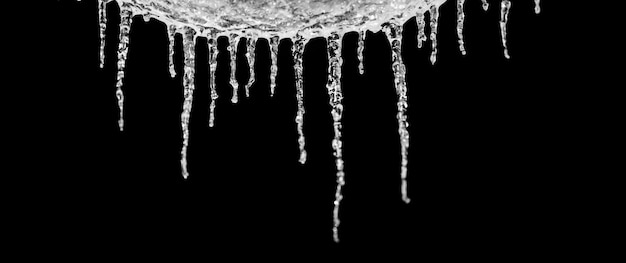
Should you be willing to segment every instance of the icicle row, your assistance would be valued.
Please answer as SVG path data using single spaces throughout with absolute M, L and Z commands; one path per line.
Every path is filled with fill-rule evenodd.
M 278 52 L 279 38 L 278 36 L 274 36 L 270 38 L 270 46 L 272 65 L 271 63 L 270 82 L 271 80 L 270 88 L 271 96 L 273 97 L 275 91 L 276 81 L 276 77 L 278 69 L 277 63 L 278 57 Z
M 507 28 L 506 30 L 508 20 L 508 16 L 511 6 L 511 1 L 509 0 L 502 0 L 501 5 L 500 27 L 501 31 L 501 35 L 502 43 L 504 50 L 504 54 L 505 58 L 510 59 L 509 52 L 508 54 L 507 37 Z
M 407 115 L 406 114 L 408 106 L 408 93 L 405 76 L 406 69 L 401 56 L 401 49 L 402 25 L 390 24 L 384 30 L 390 43 L 392 51 L 392 68 L 394 75 L 394 81 L 396 92 L 398 96 L 398 101 L 397 105 L 398 111 L 397 115 L 398 125 L 398 129 L 401 145 L 401 188 L 402 198 L 405 203 L 409 203 L 410 201 L 407 191 L 408 158 L 409 138 Z
M 105 52 L 106 38 L 107 18 L 106 1 L 102 0 L 98 0 L 98 4 L 99 12 L 98 11 L 99 19 L 99 24 L 100 46 L 99 55 L 100 57 L 100 68 L 104 68 L 105 60 Z
M 250 70 L 250 76 L 248 82 L 245 86 L 245 89 L 246 97 L 249 97 L 250 88 L 255 81 L 255 51 L 257 38 L 250 36 L 248 37 L 247 38 L 247 51 L 246 56 Z
M 339 242 L 338 228 L 340 224 L 339 215 L 339 205 L 343 198 L 342 189 L 345 184 L 343 167 L 344 168 L 342 153 L 341 129 L 342 125 L 341 122 L 343 111 L 343 107 L 342 103 L 343 97 L 341 86 L 341 69 L 343 61 L 341 55 L 341 43 L 342 35 L 334 32 L 327 38 L 327 46 L 329 61 L 327 89 L 329 96 L 329 103 L 332 108 L 331 113 L 333 118 L 334 136 L 332 143 L 336 164 L 336 169 L 337 185 L 335 195 L 333 214 L 333 237 L 335 242 Z
M 184 179 L 187 179 L 189 175 L 187 167 L 187 152 L 189 137 L 189 124 L 192 107 L 195 84 L 195 31 L 190 28 L 186 28 L 183 37 L 184 67 L 183 85 L 184 91 L 184 95 L 183 110 L 181 116 L 181 125 L 183 133 L 183 143 L 181 153 L 181 165 L 182 175 Z
M 233 91 L 231 102 L 235 104 L 238 103 L 238 89 L 239 85 L 236 78 L 236 64 L 237 52 L 238 44 L 240 39 L 237 34 L 231 34 L 229 38 L 229 43 L 228 50 L 230 54 L 230 65 L 231 69 L 230 74 L 230 83 L 232 87 Z
M 175 35 L 177 32 L 177 27 L 174 25 L 170 25 L 168 28 L 169 48 L 169 69 L 170 75 L 173 79 L 176 75 L 176 73 L 174 63 L 174 59 L 175 53 L 174 55 L 175 49 Z
M 534 1 L 535 3 L 535 9 L 534 9 L 536 14 L 539 14 L 541 12 L 540 1 L 541 0 L 536 0 Z
M 465 49 L 463 32 L 465 15 L 464 12 L 464 6 L 465 0 L 457 0 L 457 29 L 456 27 L 458 39 L 459 49 L 462 55 L 466 55 L 466 51 Z
M 422 48 L 422 43 L 426 41 L 427 39 L 425 32 L 425 15 L 424 17 L 425 11 L 421 10 L 421 6 L 420 9 L 417 13 L 416 16 L 416 21 L 418 30 L 417 41 L 417 46 L 418 48 Z
M 124 104 L 124 95 L 122 89 L 125 73 L 126 62 L 128 53 L 129 39 L 130 30 L 133 16 L 132 9 L 125 4 L 122 4 L 120 14 L 121 16 L 119 38 L 119 43 L 117 53 L 118 61 L 118 65 L 116 87 L 116 95 L 118 104 L 119 112 L 119 118 L 118 123 L 120 131 L 123 131 L 124 127 L 124 110 L 123 112 Z
M 485 12 L 486 11 L 487 11 L 489 7 L 489 2 L 488 4 L 487 0 L 482 0 L 482 6 Z
M 359 71 L 359 72 L 362 76 L 364 73 L 363 50 L 364 52 L 365 45 L 366 31 L 359 31 L 358 42 L 357 54 L 359 63 L 358 67 Z
M 295 121 L 297 126 L 298 137 L 298 141 L 300 153 L 299 161 L 301 164 L 305 164 L 307 157 L 307 153 L 305 149 L 305 140 L 303 130 L 304 118 L 305 110 L 304 106 L 303 81 L 303 57 L 304 49 L 308 40 L 303 38 L 302 36 L 298 35 L 295 40 L 292 46 L 292 54 L 294 62 L 294 68 L 296 88 L 297 112 Z
M 219 53 L 219 49 L 217 47 L 218 43 L 216 38 L 210 38 L 209 42 L 210 56 L 210 69 L 211 73 L 210 90 L 211 101 L 209 109 L 209 127 L 214 127 L 215 115 L 215 110 L 216 102 L 219 97 L 216 90 L 216 82 L 215 77 L 216 79 L 217 58 Z
M 437 57 L 437 30 L 438 26 L 439 10 L 439 6 L 433 4 L 430 8 L 430 19 L 431 19 L 430 23 L 431 31 L 430 35 L 431 43 L 432 47 L 430 60 L 433 65 L 435 64 Z

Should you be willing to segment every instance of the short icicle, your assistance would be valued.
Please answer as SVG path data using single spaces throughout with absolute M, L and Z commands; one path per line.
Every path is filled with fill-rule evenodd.
M 437 51 L 438 53 L 437 44 L 437 34 L 439 15 L 439 6 L 433 4 L 430 8 L 430 23 L 431 31 L 430 36 L 432 48 L 431 53 L 430 60 L 433 65 L 434 65 L 437 59 Z
M 177 32 L 177 28 L 176 25 L 170 25 L 168 28 L 169 49 L 169 72 L 171 77 L 173 78 L 177 75 L 176 74 L 174 63 L 175 41 L 175 36 Z
M 335 242 L 339 242 L 339 234 L 338 232 L 340 224 L 339 213 L 339 207 L 343 198 L 342 189 L 345 184 L 344 173 L 344 167 L 342 155 L 342 143 L 341 138 L 343 107 L 342 103 L 343 97 L 341 86 L 341 69 L 343 61 L 341 55 L 342 35 L 334 31 L 327 39 L 327 48 L 329 60 L 327 89 L 329 96 L 329 101 L 331 108 L 331 114 L 333 118 L 334 136 L 332 143 L 336 164 L 336 180 L 337 184 L 336 188 L 333 213 L 333 238 Z
M 510 56 L 508 51 L 507 40 L 507 28 L 508 16 L 511 6 L 511 1 L 509 0 L 502 0 L 501 5 L 500 27 L 501 31 L 501 35 L 502 43 L 504 50 L 504 54 L 505 58 L 510 59 Z
M 534 0 L 535 4 L 535 9 L 534 9 L 536 14 L 539 14 L 541 12 L 540 1 L 541 0 Z
M 245 91 L 246 97 L 249 97 L 250 88 L 255 81 L 255 53 L 257 38 L 253 36 L 248 36 L 247 39 L 247 51 L 246 56 L 250 70 L 250 76 L 248 81 L 245 86 Z
M 304 49 L 308 40 L 299 35 L 294 38 L 294 42 L 292 46 L 292 54 L 294 62 L 294 69 L 296 89 L 297 108 L 297 112 L 295 121 L 297 126 L 298 137 L 298 141 L 300 153 L 299 161 L 301 164 L 305 164 L 307 157 L 307 153 L 305 149 L 305 140 L 303 130 L 304 118 L 305 110 L 304 106 L 303 81 L 303 57 Z
M 405 77 L 406 69 L 401 56 L 401 49 L 402 25 L 392 24 L 385 27 L 384 30 L 390 43 L 392 51 L 392 68 L 394 75 L 394 81 L 396 92 L 398 96 L 398 101 L 397 105 L 398 111 L 397 115 L 398 125 L 398 130 L 401 146 L 401 188 L 402 200 L 406 203 L 410 202 L 407 191 L 408 158 L 409 138 L 407 115 L 408 101 L 407 87 Z
M 489 2 L 488 4 L 487 0 L 482 0 L 482 6 L 484 11 L 487 11 L 489 7 Z
M 425 32 L 425 10 L 424 10 L 420 7 L 416 15 L 416 21 L 418 30 L 417 37 L 417 47 L 422 49 L 423 41 L 424 43 L 427 39 Z
M 239 85 L 236 78 L 236 72 L 237 50 L 240 39 L 238 35 L 233 33 L 234 34 L 230 34 L 228 50 L 230 54 L 230 65 L 231 69 L 230 74 L 230 85 L 232 86 L 233 92 L 231 102 L 235 104 L 238 103 L 238 89 Z
M 366 31 L 361 30 L 359 32 L 357 45 L 358 45 L 357 51 L 357 55 L 359 63 L 358 67 L 359 71 L 359 72 L 362 76 L 364 73 L 364 65 L 363 58 L 364 60 L 363 54 L 365 47 L 365 45 Z
M 457 0 L 457 25 L 456 29 L 458 38 L 459 49 L 462 55 L 466 55 L 463 32 L 464 26 L 465 15 L 464 12 L 464 6 L 465 0 Z
M 216 86 L 216 82 L 215 77 L 216 79 L 217 58 L 219 53 L 219 49 L 217 47 L 217 38 L 213 36 L 208 41 L 210 52 L 210 59 L 209 66 L 211 75 L 210 80 L 210 92 L 211 100 L 209 110 L 209 127 L 214 127 L 215 117 L 215 112 L 216 102 L 219 97 L 217 93 Z
M 118 62 L 117 76 L 116 87 L 116 95 L 118 104 L 119 112 L 119 118 L 118 123 L 120 131 L 123 131 L 124 127 L 124 110 L 123 112 L 124 104 L 124 95 L 122 89 L 125 73 L 126 62 L 128 53 L 129 43 L 130 39 L 129 38 L 133 14 L 131 8 L 127 4 L 123 3 L 120 7 L 120 16 L 121 20 L 120 22 L 119 43 L 117 52 Z
M 278 69 L 277 63 L 278 57 L 278 52 L 279 38 L 278 36 L 274 36 L 270 38 L 270 45 L 271 57 L 272 63 L 271 61 L 270 76 L 270 88 L 271 96 L 273 97 L 275 91 L 276 81 L 276 77 Z
M 106 36 L 107 20 L 106 3 L 108 3 L 104 0 L 98 0 L 99 16 L 99 25 L 100 47 L 99 53 L 100 59 L 100 68 L 104 68 L 105 60 L 105 54 Z
M 181 153 L 181 165 L 182 175 L 184 179 L 187 179 L 189 175 L 187 167 L 187 151 L 189 139 L 189 126 L 191 110 L 192 110 L 193 97 L 195 86 L 195 30 L 189 28 L 185 28 L 183 34 L 184 71 L 183 80 L 183 96 L 184 94 L 183 110 L 181 116 L 181 124 L 183 135 L 183 141 Z

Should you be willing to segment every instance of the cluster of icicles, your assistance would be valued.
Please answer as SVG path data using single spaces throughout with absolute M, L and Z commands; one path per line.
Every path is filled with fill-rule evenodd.
M 229 39 L 230 65 L 231 69 L 230 82 L 234 91 L 231 99 L 232 103 L 238 103 L 238 83 L 235 77 L 237 48 L 240 40 L 240 35 L 234 32 L 210 30 L 199 30 L 195 27 L 182 25 L 178 23 L 171 23 L 167 26 L 169 39 L 169 70 L 172 77 L 176 75 L 173 62 L 175 34 L 180 33 L 183 37 L 184 69 L 183 85 L 184 89 L 184 101 L 181 122 L 183 137 L 181 156 L 181 168 L 184 179 L 189 176 L 187 169 L 187 151 L 189 136 L 189 123 L 194 91 L 194 67 L 195 41 L 197 37 L 207 37 L 210 51 L 210 70 L 213 74 L 210 83 L 210 94 L 211 98 L 209 120 L 209 126 L 213 128 L 215 121 L 215 103 L 218 97 L 215 84 L 215 75 L 218 55 L 217 38 L 226 35 Z M 335 242 L 339 242 L 339 207 L 343 198 L 342 189 L 345 184 L 343 167 L 341 134 L 343 105 L 342 106 L 341 71 L 342 64 L 341 49 L 341 42 L 344 32 L 331 29 L 326 37 L 329 62 L 327 88 L 333 121 L 334 135 L 332 146 L 336 160 L 336 188 L 333 213 L 333 237 Z M 409 138 L 407 116 L 408 101 L 405 74 L 405 67 L 401 57 L 402 21 L 392 20 L 377 26 L 387 35 L 392 49 L 392 67 L 396 92 L 398 97 L 397 110 L 398 131 L 401 144 L 401 187 L 402 201 L 410 203 L 407 191 L 407 173 Z M 129 34 L 133 15 L 142 15 L 146 21 L 155 16 L 130 4 L 134 0 L 99 0 L 100 48 L 100 68 L 104 67 L 105 32 L 107 24 L 106 3 L 113 1 L 119 3 L 121 20 L 120 24 L 119 43 L 117 51 L 117 71 L 116 94 L 120 115 L 118 123 L 121 132 L 124 128 L 123 108 L 124 104 L 124 95 L 122 89 L 125 72 L 125 64 L 129 47 Z M 297 128 L 300 153 L 299 162 L 304 164 L 307 159 L 303 129 L 305 109 L 303 99 L 303 54 L 306 44 L 310 39 L 298 33 L 293 39 L 292 53 L 295 70 L 297 112 L 295 120 Z M 419 49 L 427 39 L 425 32 L 425 13 L 430 11 L 430 39 L 432 44 L 431 63 L 435 64 L 437 57 L 437 30 L 440 6 L 448 0 L 416 0 L 420 6 L 416 14 L 416 20 L 418 28 L 417 43 Z M 243 35 L 247 41 L 247 51 L 245 55 L 250 66 L 250 77 L 245 86 L 245 95 L 249 97 L 249 89 L 255 80 L 254 67 L 256 42 L 259 36 L 255 34 Z M 279 35 L 270 33 L 271 68 L 270 73 L 270 90 L 273 97 L 276 84 L 278 43 Z M 504 56 L 509 59 L 506 35 L 507 21 L 511 4 L 511 0 L 501 0 L 500 4 L 501 12 L 500 21 L 501 37 Z M 465 0 L 455 0 L 457 8 L 457 26 L 458 44 L 460 52 L 465 55 L 463 32 Z M 358 47 L 359 73 L 364 74 L 363 55 L 366 30 L 359 30 Z M 540 13 L 540 0 L 535 0 L 535 13 Z M 483 8 L 486 12 L 489 6 L 487 0 L 481 0 Z

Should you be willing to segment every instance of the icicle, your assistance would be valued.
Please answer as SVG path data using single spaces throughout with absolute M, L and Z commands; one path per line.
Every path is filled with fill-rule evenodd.
M 358 42 L 358 46 L 357 50 L 358 54 L 359 65 L 358 66 L 359 72 L 362 76 L 364 73 L 364 65 L 363 58 L 364 60 L 363 53 L 365 46 L 366 31 L 359 31 Z
M 256 41 L 257 41 L 256 37 L 250 36 L 248 37 L 247 38 L 247 51 L 246 56 L 250 70 L 250 75 L 247 85 L 246 83 L 245 89 L 246 97 L 250 97 L 249 92 L 250 88 L 255 81 L 255 72 L 254 68 L 255 62 L 255 55 Z
M 219 53 L 219 49 L 217 48 L 218 42 L 217 44 L 217 39 L 212 37 L 209 41 L 210 57 L 210 69 L 211 73 L 210 90 L 211 101 L 209 111 L 209 127 L 213 127 L 215 118 L 215 110 L 216 102 L 219 97 L 216 90 L 216 84 L 215 77 L 216 79 L 217 58 Z
M 501 5 L 501 16 L 500 23 L 501 35 L 502 43 L 504 50 L 504 54 L 505 58 L 510 59 L 509 52 L 508 54 L 507 39 L 507 32 L 506 28 L 508 20 L 508 16 L 510 8 L 511 8 L 511 4 L 510 0 L 502 0 Z
M 407 192 L 407 172 L 409 140 L 408 123 L 406 114 L 408 106 L 408 97 L 405 77 L 406 69 L 401 56 L 401 49 L 402 25 L 393 24 L 389 24 L 384 30 L 390 43 L 392 50 L 392 68 L 394 75 L 394 80 L 396 92 L 398 96 L 398 101 L 397 105 L 398 111 L 397 115 L 398 125 L 398 129 L 401 145 L 401 188 L 402 198 L 405 203 L 410 203 Z
M 172 78 L 176 77 L 176 73 L 174 63 L 175 39 L 175 35 L 177 32 L 177 27 L 173 24 L 168 27 L 169 48 L 169 71 Z
M 184 95 L 183 110 L 181 116 L 181 123 L 183 134 L 183 143 L 181 153 L 181 167 L 183 178 L 187 179 L 189 175 L 187 168 L 187 152 L 189 137 L 189 123 L 193 100 L 193 95 L 195 87 L 195 31 L 190 28 L 186 28 L 183 37 L 184 67 L 183 85 L 184 91 Z
M 420 10 L 417 12 L 416 17 L 416 21 L 418 29 L 417 42 L 418 49 L 422 47 L 422 43 L 426 41 L 427 39 L 425 32 L 425 18 L 424 13 L 425 13 L 420 6 Z
M 538 14 L 541 12 L 540 1 L 541 0 L 536 0 L 534 1 L 535 3 L 535 13 Z
M 120 13 L 121 19 L 120 23 L 119 42 L 117 54 L 118 60 L 118 65 L 116 87 L 116 95 L 118 103 L 119 111 L 120 112 L 119 117 L 118 123 L 120 131 L 123 131 L 124 127 L 124 117 L 123 113 L 124 101 L 124 95 L 122 89 L 125 73 L 126 61 L 128 53 L 129 39 L 130 30 L 132 21 L 132 9 L 128 6 L 126 4 L 122 4 L 120 8 L 121 9 Z
M 271 60 L 272 60 L 270 76 L 270 80 L 271 82 L 270 86 L 271 96 L 273 97 L 275 91 L 276 81 L 276 77 L 278 69 L 277 65 L 278 55 L 279 36 L 274 36 L 270 38 L 270 40 Z
M 236 64 L 237 52 L 238 44 L 240 39 L 237 34 L 230 34 L 228 50 L 230 54 L 230 65 L 231 69 L 230 76 L 230 83 L 233 89 L 233 94 L 231 100 L 232 103 L 238 103 L 238 89 L 239 85 L 236 78 Z
M 489 7 L 489 2 L 488 4 L 487 0 L 482 0 L 482 6 L 485 12 L 486 11 L 487 11 Z
M 343 96 L 341 86 L 341 69 L 343 61 L 341 57 L 341 35 L 333 31 L 327 40 L 327 46 L 329 61 L 327 89 L 329 96 L 329 102 L 332 108 L 331 113 L 333 118 L 334 138 L 332 142 L 332 146 L 336 160 L 337 178 L 337 185 L 335 195 L 333 215 L 334 222 L 333 227 L 333 237 L 335 242 L 339 242 L 338 228 L 340 224 L 339 215 L 339 205 L 343 198 L 342 189 L 345 184 L 343 166 L 341 132 L 341 122 L 343 110 L 342 100 Z
M 431 20 L 430 23 L 431 31 L 430 36 L 432 47 L 430 60 L 433 65 L 435 64 L 437 57 L 437 32 L 438 24 L 439 10 L 439 6 L 433 5 L 430 8 L 430 16 Z
M 104 0 L 98 0 L 99 16 L 99 25 L 100 45 L 100 49 L 99 53 L 100 57 L 100 68 L 104 68 L 105 60 L 105 54 L 106 36 L 107 18 L 106 5 L 106 1 Z
M 298 134 L 299 135 L 298 140 L 300 152 L 300 156 L 299 161 L 303 165 L 306 161 L 307 157 L 307 153 L 305 149 L 305 140 L 303 132 L 304 116 L 305 113 L 303 93 L 303 55 L 304 49 L 308 40 L 299 35 L 295 39 L 295 40 L 292 46 L 292 54 L 294 62 L 294 69 L 296 85 L 297 113 L 295 121 L 296 121 Z
M 465 49 L 463 32 L 465 15 L 463 9 L 465 0 L 457 0 L 457 32 L 459 47 L 459 49 L 462 54 L 462 55 L 466 55 L 466 51 Z

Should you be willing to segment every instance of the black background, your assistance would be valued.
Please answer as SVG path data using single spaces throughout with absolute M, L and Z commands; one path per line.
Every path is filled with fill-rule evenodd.
M 209 79 L 206 38 L 199 38 L 196 51 L 196 84 L 190 128 L 189 164 L 190 178 L 184 181 L 180 172 L 182 89 L 181 35 L 176 36 L 176 78 L 170 79 L 168 69 L 168 41 L 164 23 L 152 20 L 146 24 L 140 16 L 133 19 L 125 83 L 125 131 L 118 132 L 115 90 L 118 6 L 110 3 L 105 69 L 99 69 L 97 1 L 50 1 L 38 19 L 46 24 L 31 44 L 33 56 L 19 64 L 32 93 L 25 101 L 33 110 L 18 125 L 27 125 L 18 153 L 25 161 L 14 164 L 30 177 L 31 206 L 24 208 L 35 215 L 26 217 L 21 242 L 63 247 L 62 252 L 77 250 L 100 256 L 132 251 L 140 255 L 167 253 L 183 247 L 186 254 L 271 257 L 297 251 L 306 258 L 341 251 L 347 255 L 384 253 L 417 258 L 428 255 L 460 257 L 497 257 L 502 254 L 515 257 L 554 249 L 553 240 L 563 225 L 549 216 L 559 209 L 558 198 L 546 198 L 559 165 L 554 165 L 567 139 L 556 127 L 566 120 L 552 97 L 562 87 L 555 74 L 557 50 L 549 18 L 556 11 L 553 1 L 542 2 L 542 14 L 535 15 L 533 1 L 515 1 L 508 19 L 510 61 L 503 57 L 499 31 L 499 1 L 492 1 L 486 13 L 478 0 L 466 2 L 465 42 L 468 56 L 460 56 L 456 38 L 456 7 L 452 0 L 440 7 L 438 62 L 430 65 L 430 40 L 418 51 L 414 18 L 404 25 L 403 58 L 407 68 L 411 144 L 409 151 L 409 194 L 413 202 L 404 205 L 400 196 L 400 152 L 390 47 L 383 33 L 368 33 L 365 51 L 365 76 L 358 75 L 356 52 L 357 33 L 347 33 L 343 39 L 343 74 L 344 106 L 343 132 L 346 184 L 341 210 L 340 245 L 332 242 L 332 204 L 335 186 L 335 171 L 332 150 L 332 120 L 325 86 L 327 62 L 324 38 L 311 39 L 304 54 L 305 131 L 308 162 L 300 166 L 295 121 L 296 105 L 290 40 L 280 41 L 276 95 L 269 97 L 269 49 L 267 40 L 257 41 L 256 81 L 247 100 L 240 85 L 239 104 L 232 105 L 226 38 L 219 38 L 216 127 L 208 129 Z M 245 84 L 248 76 L 243 43 L 239 48 L 237 79 Z

